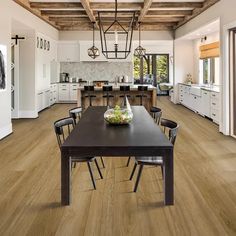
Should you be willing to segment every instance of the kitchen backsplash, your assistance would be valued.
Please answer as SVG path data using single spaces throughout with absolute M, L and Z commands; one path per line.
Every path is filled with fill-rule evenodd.
M 133 77 L 133 66 L 132 62 L 61 62 L 60 65 L 60 71 L 61 73 L 65 72 L 70 74 L 70 77 L 74 78 L 74 77 L 83 79 L 88 81 L 101 80 L 115 81 L 115 77 L 118 76 L 126 75 L 129 77 L 129 81 L 131 82 Z

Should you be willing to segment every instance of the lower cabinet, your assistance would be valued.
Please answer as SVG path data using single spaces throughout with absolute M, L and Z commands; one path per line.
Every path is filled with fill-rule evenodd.
M 179 103 L 200 114 L 207 117 L 212 119 L 215 123 L 219 124 L 220 112 L 220 102 L 219 93 L 213 91 L 209 91 L 204 89 L 194 87 L 196 88 L 192 89 L 190 85 L 179 84 Z
M 46 108 L 50 106 L 50 89 L 46 89 L 48 90 L 43 90 L 38 92 L 37 95 L 37 108 L 38 112 L 39 112 Z
M 61 102 L 71 102 L 75 103 L 77 102 L 78 86 L 80 85 L 76 84 L 59 84 L 58 87 L 58 101 Z

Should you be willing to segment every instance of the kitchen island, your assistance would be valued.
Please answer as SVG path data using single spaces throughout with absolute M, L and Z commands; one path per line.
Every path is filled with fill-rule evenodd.
M 156 106 L 156 98 L 157 92 L 155 87 L 151 85 L 145 85 L 143 86 L 148 86 L 148 90 L 143 92 L 143 94 L 147 96 L 143 98 L 143 104 L 148 111 L 149 111 L 151 106 Z M 96 96 L 96 97 L 92 99 L 92 105 L 95 106 L 106 106 L 107 104 L 107 100 L 102 96 L 105 95 L 105 94 L 102 87 L 95 87 L 93 92 L 91 93 Z M 113 87 L 112 85 L 112 91 L 108 92 L 115 97 L 110 98 L 110 106 L 121 105 L 123 104 L 123 98 L 119 96 L 124 95 L 124 92 L 120 91 L 120 86 L 118 86 L 114 85 Z M 127 93 L 125 94 L 130 96 L 129 101 L 131 105 L 140 105 L 140 98 L 135 96 L 142 94 L 142 92 L 137 90 L 139 85 L 130 85 L 130 91 L 125 92 Z M 86 109 L 89 105 L 89 99 L 84 96 L 88 94 L 85 90 L 84 92 L 84 87 L 78 87 L 77 96 L 77 102 L 78 106 L 81 106 Z

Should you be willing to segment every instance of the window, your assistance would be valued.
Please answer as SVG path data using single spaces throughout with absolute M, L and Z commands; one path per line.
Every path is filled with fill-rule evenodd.
M 134 78 L 135 83 L 148 83 L 156 85 L 158 83 L 169 82 L 169 55 L 167 54 L 148 54 L 143 57 L 144 58 L 139 58 L 134 56 L 134 66 L 133 70 Z
M 219 85 L 220 81 L 219 80 L 219 59 L 218 57 L 216 58 L 209 58 L 203 59 L 199 61 L 200 75 L 200 82 L 204 84 L 210 84 Z

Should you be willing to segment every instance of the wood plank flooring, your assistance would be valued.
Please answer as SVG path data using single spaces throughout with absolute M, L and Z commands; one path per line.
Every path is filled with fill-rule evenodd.
M 101 236 L 122 235 L 207 235 L 236 235 L 236 140 L 218 133 L 216 125 L 181 106 L 172 104 L 166 97 L 160 97 L 157 103 L 163 110 L 163 117 L 175 120 L 181 124 L 175 147 L 175 205 L 167 207 L 163 206 L 163 189 L 160 169 L 153 167 L 144 168 L 143 175 L 137 193 L 132 193 L 134 182 L 128 181 L 133 164 L 128 167 L 125 166 L 127 158 L 105 158 L 106 169 L 101 169 L 105 178 L 101 181 L 95 167 L 94 172 L 96 176 L 97 190 L 93 190 L 86 164 L 78 165 L 73 171 L 72 184 L 73 194 L 73 201 L 70 207 L 60 207 L 60 155 L 53 129 L 53 122 L 57 119 L 67 116 L 69 110 L 73 105 L 64 104 L 56 105 L 40 113 L 40 118 L 32 120 L 19 120 L 13 122 L 14 133 L 0 142 L 0 235 L 97 235 Z

